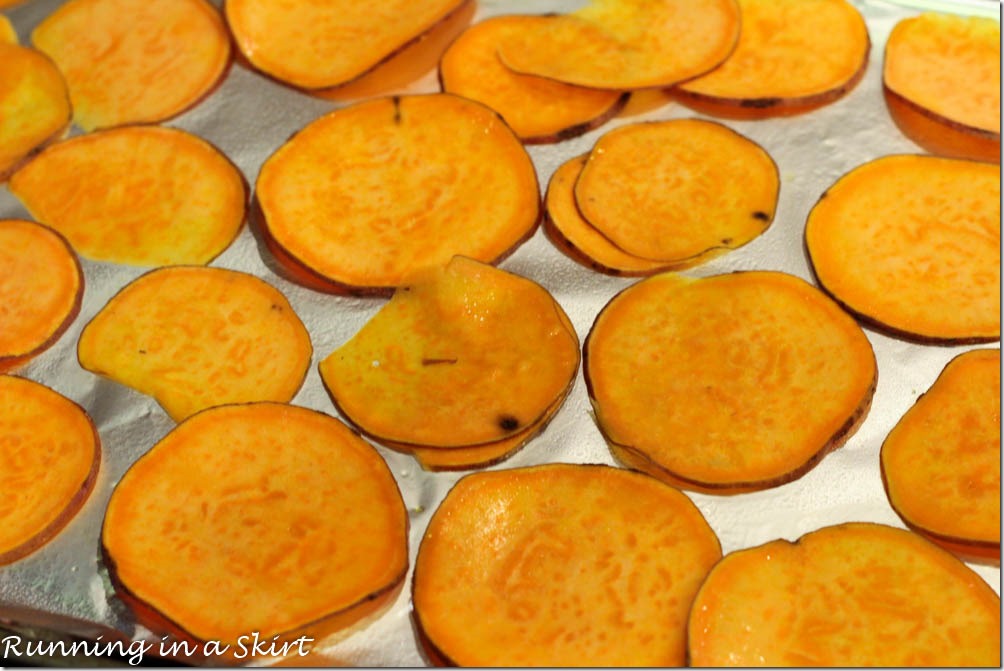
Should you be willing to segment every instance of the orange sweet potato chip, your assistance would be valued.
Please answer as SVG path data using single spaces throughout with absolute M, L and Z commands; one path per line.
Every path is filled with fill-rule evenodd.
M 847 439 L 867 412 L 876 382 L 876 362 L 870 343 L 854 320 L 818 290 L 797 277 L 770 271 L 756 271 L 694 279 L 668 273 L 639 282 L 614 298 L 597 317 L 585 345 L 585 374 L 598 425 L 618 458 L 680 487 L 725 494 L 777 486 L 797 478 Z
M 290 3 L 282 0 L 226 0 L 224 10 L 229 27 L 241 52 L 254 67 L 277 80 L 305 89 L 325 89 L 349 82 L 365 74 L 435 27 L 465 5 L 464 0 L 428 0 L 420 3 L 407 0 L 384 0 L 379 3 L 361 3 L 350 0 L 332 0 Z
M 5 493 L 0 510 L 0 565 L 11 563 L 33 552 L 53 538 L 77 513 L 87 499 L 96 481 L 101 459 L 100 439 L 91 419 L 81 407 L 49 388 L 30 380 L 0 374 L 0 460 L 4 465 L 0 472 L 0 489 Z
M 691 600 L 709 569 L 721 556 L 719 541 L 696 507 L 684 494 L 643 474 L 599 465 L 558 464 L 472 474 L 458 481 L 430 520 L 418 552 L 413 587 L 415 620 L 428 644 L 449 664 L 484 667 L 671 666 L 684 664 L 686 622 Z
M 610 131 L 597 141 L 574 186 L 575 201 L 584 219 L 619 248 L 630 255 L 674 265 L 694 262 L 708 254 L 740 247 L 761 234 L 772 222 L 779 192 L 779 173 L 770 155 L 758 145 L 721 124 L 695 119 L 675 120 L 634 124 Z
M 81 135 L 51 146 L 11 177 L 10 188 L 35 218 L 62 232 L 81 255 L 91 259 L 143 266 L 208 263 L 231 243 L 244 223 L 248 188 L 239 170 L 223 154 L 202 139 L 181 130 L 151 126 L 128 126 Z
M 972 350 L 956 357 L 948 364 L 933 385 L 902 417 L 883 444 L 881 452 L 882 474 L 891 504 L 909 526 L 966 559 L 984 558 L 1000 560 L 1000 453 L 1001 367 L 1000 350 Z
M 215 639 L 239 655 L 238 638 L 256 631 L 264 641 L 294 639 L 304 635 L 317 639 L 353 624 L 379 604 L 386 606 L 402 583 L 408 566 L 408 517 L 396 482 L 379 454 L 338 420 L 311 410 L 270 402 L 209 408 L 183 422 L 132 465 L 115 488 L 106 511 L 101 541 L 116 592 L 132 605 L 139 621 L 157 633 L 174 635 L 199 643 Z
M 586 132 L 600 125 L 617 113 L 627 96 L 618 92 L 582 88 L 534 76 L 517 74 L 503 65 L 498 56 L 497 46 L 506 36 L 517 34 L 539 23 L 548 21 L 547 17 L 510 15 L 490 18 L 471 27 L 450 45 L 440 61 L 440 79 L 443 90 L 482 102 L 498 112 L 525 143 L 557 142 Z
M 541 210 L 535 167 L 520 142 L 494 112 L 480 104 L 448 93 L 375 99 L 332 112 L 305 127 L 266 161 L 257 180 L 256 197 L 262 213 L 262 230 L 279 262 L 293 269 L 293 279 L 328 291 L 361 294 L 388 294 L 408 276 L 421 268 L 442 266 L 458 253 L 488 263 L 499 262 L 534 232 Z
M 928 342 L 957 343 L 994 341 L 1000 336 L 1000 170 L 998 165 L 935 157 L 906 155 L 883 157 L 853 169 L 828 189 L 809 215 L 806 227 L 806 246 L 819 283 L 842 304 L 869 323 L 902 337 Z
M 1000 119 L 1001 61 L 999 20 L 926 13 L 919 16 L 902 20 L 895 26 L 886 43 L 883 77 L 885 96 L 893 119 L 904 133 L 928 151 L 946 156 L 996 162 L 1000 162 Z
M 300 388 L 313 354 L 308 332 L 282 294 L 266 282 L 245 273 L 218 268 L 177 266 L 149 272 L 125 287 L 85 326 L 78 343 L 78 359 L 84 368 L 154 397 L 177 422 L 202 409 L 222 404 L 255 401 L 290 401 Z
M 62 334 L 79 312 L 84 286 L 84 277 L 76 256 L 65 239 L 54 231 L 37 223 L 19 220 L 0 220 L 0 301 L 3 317 L 0 333 L 0 372 L 10 370 L 32 358 L 52 345 Z
M 0 44 L 4 43 L 9 44 L 18 44 L 18 37 L 13 25 L 7 17 L 3 15 L 0 15 Z M 0 9 L 4 6 L 3 0 L 0 0 Z
M 70 0 L 42 21 L 32 33 L 32 43 L 53 58 L 67 80 L 73 105 L 73 121 L 85 131 L 137 122 L 158 122 L 173 117 L 197 103 L 213 89 L 223 76 L 230 62 L 230 42 L 222 18 L 214 7 L 205 0 Z
M 512 33 L 499 43 L 499 55 L 505 65 L 518 73 L 540 76 L 586 87 L 621 90 L 667 87 L 709 71 L 721 63 L 734 49 L 739 34 L 740 14 L 735 0 L 593 0 L 588 5 L 570 14 L 548 16 L 546 20 Z
M 691 666 L 848 667 L 967 667 L 1000 665 L 1000 600 L 988 584 L 961 562 L 914 533 L 877 524 L 849 523 L 810 532 L 797 541 L 778 540 L 727 555 L 711 571 L 694 600 L 688 627 L 688 653 Z
M 60 137 L 70 125 L 72 111 L 65 81 L 54 63 L 40 51 L 0 40 L 0 182 L 4 181 L 28 155 L 42 146 Z
M 426 271 L 400 290 L 351 340 L 320 362 L 320 374 L 336 406 L 353 423 L 376 440 L 430 447 L 468 447 L 509 438 L 537 423 L 571 384 L 579 362 L 578 340 L 556 302 L 546 290 L 531 281 L 463 257 L 456 257 L 446 266 Z
M 677 87 L 678 99 L 702 112 L 728 117 L 755 118 L 801 113 L 832 102 L 844 95 L 861 79 L 867 67 L 870 42 L 864 19 L 849 0 L 738 0 L 742 16 L 742 28 L 737 46 L 728 59 L 713 71 Z

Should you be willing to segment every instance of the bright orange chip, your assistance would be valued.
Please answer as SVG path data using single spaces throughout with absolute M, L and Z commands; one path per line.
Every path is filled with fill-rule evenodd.
M 598 315 L 585 345 L 585 374 L 598 425 L 618 458 L 673 484 L 695 490 L 726 494 L 776 486 L 800 477 L 851 435 L 867 412 L 876 383 L 876 361 L 870 343 L 854 320 L 823 294 L 799 278 L 778 272 L 758 271 L 694 279 L 669 273 L 644 280 L 617 295 Z
M 212 640 L 228 646 L 231 658 L 248 662 L 252 632 L 263 642 L 294 640 L 303 635 L 314 641 L 356 622 L 379 605 L 386 606 L 402 584 L 408 565 L 408 517 L 396 482 L 380 455 L 338 420 L 313 410 L 274 403 L 254 403 L 211 408 L 183 422 L 136 461 L 120 480 L 109 501 L 102 530 L 102 544 L 116 591 L 133 609 L 139 621 L 159 634 L 172 634 L 199 645 Z M 209 654 L 208 662 L 221 660 Z
M 27 361 L 53 344 L 73 321 L 79 312 L 84 286 L 84 277 L 76 255 L 63 237 L 45 226 L 23 220 L 0 220 L 0 337 L 0 372 L 9 370 Z
M 240 50 L 253 66 L 277 80 L 305 89 L 323 89 L 343 84 L 363 75 L 435 27 L 465 5 L 464 0 L 426 0 L 422 2 L 407 0 L 383 0 L 378 3 L 362 3 L 351 0 L 310 0 L 291 3 L 281 0 L 227 0 L 224 9 L 229 27 Z
M 77 513 L 87 499 L 95 484 L 101 461 L 100 439 L 91 419 L 80 406 L 45 386 L 22 378 L 0 375 L 0 464 L 0 491 L 4 492 L 0 513 L 0 565 L 11 563 L 33 552 L 51 540 Z
M 754 118 L 801 113 L 832 102 L 847 93 L 862 77 L 867 67 L 870 41 L 864 18 L 848 0 L 738 0 L 742 16 L 742 30 L 735 50 L 724 63 L 709 73 L 680 85 L 677 89 L 679 100 L 704 112 L 729 117 Z
M 722 556 L 719 541 L 695 505 L 679 491 L 643 474 L 599 465 L 557 464 L 471 474 L 455 484 L 431 519 L 419 549 L 415 567 L 413 602 L 420 635 L 449 664 L 480 667 L 675 666 L 684 664 L 686 621 L 692 598 L 712 565 Z
M 69 126 L 72 112 L 65 81 L 57 68 L 49 58 L 39 51 L 0 40 L 0 182 L 4 181 L 25 158 L 40 147 L 60 137 Z
M 1000 162 L 1000 120 L 1001 60 L 999 19 L 927 13 L 898 22 L 886 42 L 883 78 L 886 99 L 893 119 L 907 136 L 929 151 L 946 156 L 996 162 Z
M 316 288 L 360 294 L 388 294 L 418 269 L 445 265 L 457 253 L 488 263 L 498 262 L 534 233 L 541 209 L 535 169 L 520 141 L 493 111 L 478 103 L 448 94 L 378 98 L 333 112 L 306 126 L 266 161 L 257 179 L 256 196 L 262 212 L 264 232 L 279 260 L 308 278 L 313 278 Z
M 7 17 L 3 15 L 0 15 L 0 44 L 18 44 L 18 37 L 13 25 Z M 0 9 L 4 6 L 3 0 L 0 0 Z
M 440 61 L 440 79 L 444 91 L 480 101 L 498 112 L 525 143 L 557 142 L 586 132 L 600 125 L 616 114 L 626 99 L 626 95 L 617 92 L 582 88 L 534 76 L 517 74 L 502 64 L 497 53 L 497 45 L 509 36 L 549 20 L 541 16 L 520 16 L 513 15 L 490 18 L 472 26 L 450 45 Z
M 682 263 L 692 264 L 703 256 L 740 247 L 764 232 L 773 220 L 779 191 L 779 173 L 770 155 L 757 144 L 721 124 L 695 119 L 681 119 L 624 126 L 602 136 L 596 143 L 574 186 L 575 201 L 584 219 L 620 249 L 633 256 L 674 265 Z
M 154 397 L 177 422 L 203 409 L 223 404 L 257 401 L 290 401 L 300 388 L 313 355 L 309 334 L 283 295 L 264 281 L 244 273 L 218 268 L 176 266 L 147 273 L 125 287 L 85 326 L 78 343 L 78 359 L 84 368 Z
M 1000 560 L 1001 448 L 1000 416 L 1001 350 L 972 350 L 956 357 L 947 365 L 932 387 L 907 411 L 883 443 L 881 457 L 883 479 L 892 506 L 911 527 L 966 559 L 987 558 Z
M 223 21 L 217 10 L 205 0 L 70 0 L 42 21 L 32 33 L 32 43 L 53 58 L 66 78 L 73 104 L 73 120 L 85 131 L 137 122 L 159 122 L 175 116 L 198 102 L 212 90 L 221 79 L 230 62 L 230 41 Z
M 851 170 L 826 191 L 809 215 L 806 227 L 806 245 L 818 282 L 841 303 L 868 322 L 898 335 L 926 342 L 957 343 L 994 341 L 1000 337 L 1000 169 L 997 165 L 927 156 L 886 156 Z
M 988 584 L 964 564 L 915 533 L 872 523 L 849 523 L 813 531 L 794 542 L 779 540 L 726 555 L 711 571 L 694 600 L 688 627 L 688 657 L 691 666 L 700 667 L 963 667 L 1000 666 L 1000 599 Z
M 579 363 L 578 341 L 560 307 L 545 289 L 530 280 L 457 256 L 447 266 L 428 270 L 398 292 L 350 341 L 320 363 L 321 376 L 338 409 L 364 432 L 377 440 L 431 447 L 468 447 L 509 438 L 537 423 L 570 386 Z
M 208 263 L 231 243 L 244 223 L 248 190 L 242 174 L 223 154 L 202 139 L 181 130 L 151 126 L 129 126 L 78 136 L 49 147 L 10 178 L 10 190 L 36 218 L 63 233 L 81 255 L 91 259 L 143 266 Z
M 572 14 L 550 16 L 519 31 L 514 31 L 499 43 L 499 56 L 505 65 L 518 73 L 539 76 L 585 87 L 620 90 L 667 87 L 709 71 L 724 61 L 734 48 L 739 35 L 740 13 L 735 0 L 594 0 Z

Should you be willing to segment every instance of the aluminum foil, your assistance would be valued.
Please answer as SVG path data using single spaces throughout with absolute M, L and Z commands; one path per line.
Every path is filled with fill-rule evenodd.
M 98 552 L 99 529 L 110 492 L 129 465 L 175 425 L 152 399 L 81 369 L 74 352 L 81 329 L 112 295 L 147 269 L 84 260 L 86 287 L 80 314 L 57 344 L 16 373 L 49 386 L 82 405 L 94 419 L 103 443 L 103 459 L 97 487 L 80 513 L 57 538 L 27 558 L 0 569 L 0 619 L 14 611 L 31 613 L 65 627 L 68 617 L 113 629 L 132 639 L 149 636 L 114 594 Z M 888 432 L 953 357 L 972 347 L 922 346 L 865 329 L 879 361 L 878 385 L 869 414 L 855 436 L 799 480 L 770 490 L 728 497 L 689 493 L 719 537 L 725 553 L 780 538 L 792 540 L 819 527 L 849 521 L 869 521 L 904 527 L 886 499 L 879 471 L 879 448 Z M 848 170 L 882 155 L 922 151 L 899 132 L 887 113 L 881 93 L 882 53 L 888 34 L 897 21 L 920 11 L 908 3 L 879 0 L 857 0 L 855 4 L 866 18 L 872 42 L 869 66 L 863 80 L 851 93 L 834 104 L 800 117 L 761 121 L 724 121 L 731 127 L 762 145 L 777 162 L 782 179 L 776 219 L 763 235 L 742 248 L 687 272 L 695 277 L 749 269 L 781 270 L 812 281 L 801 236 L 808 212 L 822 192 Z M 234 63 L 222 85 L 196 108 L 166 123 L 207 138 L 231 158 L 253 186 L 262 162 L 298 129 L 338 105 L 294 91 Z M 305 289 L 278 276 L 266 262 L 248 229 L 211 265 L 251 272 L 283 291 L 310 331 L 314 349 L 313 366 L 293 403 L 337 415 L 321 384 L 316 364 L 348 339 L 384 304 L 384 300 L 336 297 Z M 503 268 L 533 279 L 551 291 L 569 315 L 581 340 L 608 299 L 636 280 L 614 278 L 593 272 L 562 255 L 540 231 L 502 264 Z M 373 623 L 338 642 L 316 645 L 323 658 L 305 658 L 305 662 L 373 666 L 419 666 L 428 663 L 417 646 L 411 620 L 410 576 L 394 605 Z M 593 419 L 580 371 L 570 397 L 545 432 L 494 470 L 549 462 L 614 463 Z M 410 512 L 410 548 L 412 563 L 430 515 L 462 473 L 425 473 L 410 457 L 378 447 L 394 472 Z M 641 115 L 616 119 L 583 136 L 552 145 L 528 147 L 543 189 L 555 168 L 567 159 L 588 151 L 600 135 L 617 126 L 643 120 L 702 116 L 677 104 L 670 103 Z M 584 3 L 570 0 L 482 0 L 474 20 L 498 14 L 565 11 Z M 29 43 L 31 29 L 63 0 L 31 0 L 6 11 L 24 45 Z M 937 2 L 939 8 L 982 13 L 1000 11 L 996 2 Z M 6 189 L 0 186 L 0 217 L 30 218 Z M 973 565 L 973 569 L 1000 594 L 1000 569 Z M 399 93 L 438 91 L 434 72 Z

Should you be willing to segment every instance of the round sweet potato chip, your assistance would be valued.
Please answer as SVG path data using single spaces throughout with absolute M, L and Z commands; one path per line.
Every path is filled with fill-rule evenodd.
M 670 264 L 688 263 L 714 251 L 738 248 L 761 234 L 773 220 L 779 189 L 779 175 L 773 159 L 760 146 L 723 125 L 693 118 L 627 125 L 609 132 L 597 141 L 574 186 L 575 201 L 584 219 L 623 251 L 634 256 Z
M 608 466 L 557 464 L 468 475 L 456 484 L 433 515 L 419 549 L 415 569 L 412 601 L 421 636 L 447 663 L 463 666 L 498 667 L 642 666 L 661 667 L 682 665 L 685 660 L 685 628 L 691 601 L 705 575 L 722 554 L 718 539 L 694 504 L 679 491 L 645 475 Z
M 377 452 L 336 419 L 308 409 L 273 403 L 253 403 L 212 408 L 185 420 L 132 465 L 112 492 L 102 528 L 102 545 L 116 592 L 133 607 L 139 621 L 157 633 L 169 633 L 195 642 L 218 641 L 237 653 L 236 640 L 255 631 L 263 641 L 294 639 L 304 634 L 315 640 L 351 624 L 378 603 L 385 605 L 402 583 L 408 566 L 408 517 L 395 480 Z
M 313 353 L 308 332 L 283 295 L 266 282 L 245 273 L 218 268 L 176 266 L 147 273 L 125 287 L 83 328 L 78 344 L 78 357 L 82 367 L 154 397 L 177 422 L 202 409 L 223 404 L 257 401 L 290 401 L 301 387 Z
M 79 311 L 84 287 L 84 277 L 76 255 L 62 236 L 47 227 L 33 222 L 18 220 L 0 220 L 0 313 L 2 320 L 0 331 L 0 372 L 8 370 L 27 361 L 53 344 L 76 317 Z
M 899 336 L 925 342 L 960 343 L 993 341 L 1000 337 L 1000 170 L 998 165 L 928 156 L 886 156 L 853 169 L 828 189 L 809 214 L 805 234 L 806 245 L 814 271 L 822 287 L 863 320 Z
M 541 211 L 535 168 L 521 143 L 493 110 L 475 102 L 448 93 L 375 99 L 329 113 L 305 127 L 265 162 L 257 180 L 256 197 L 262 213 L 262 233 L 271 241 L 278 260 L 316 280 L 315 287 L 360 294 L 389 293 L 417 269 L 444 265 L 457 253 L 491 264 L 503 259 L 534 232 Z
M 600 125 L 616 114 L 626 100 L 626 95 L 619 92 L 582 88 L 530 75 L 521 75 L 504 66 L 498 57 L 497 46 L 507 35 L 516 34 L 540 22 L 548 21 L 547 17 L 510 15 L 490 18 L 471 26 L 452 43 L 443 55 L 439 71 L 443 90 L 482 102 L 498 112 L 524 143 L 557 142 L 586 132 Z
M 207 263 L 229 246 L 240 230 L 246 216 L 247 186 L 241 173 L 221 152 L 200 138 L 185 131 L 154 126 L 129 126 L 86 134 L 52 145 L 12 176 L 9 187 L 35 218 L 63 233 L 82 256 L 97 260 L 143 266 Z
M 446 266 L 426 271 L 400 290 L 351 340 L 320 362 L 320 374 L 336 406 L 354 424 L 376 440 L 430 447 L 468 447 L 507 439 L 537 423 L 572 384 L 579 361 L 578 340 L 561 309 L 547 291 L 534 282 L 463 257 L 456 257 Z
M 73 105 L 73 121 L 85 131 L 137 122 L 158 122 L 173 117 L 197 103 L 218 84 L 230 62 L 231 54 L 229 37 L 219 12 L 205 0 L 69 0 L 42 21 L 32 33 L 32 43 L 53 58 L 67 80 Z
M 737 118 L 759 118 L 805 112 L 834 101 L 847 93 L 862 77 L 867 67 L 870 42 L 865 20 L 849 0 L 738 0 L 742 17 L 742 28 L 737 46 L 726 61 L 709 73 L 677 86 L 678 99 L 702 112 Z
M 933 385 L 902 417 L 882 445 L 881 463 L 884 482 L 892 506 L 909 526 L 966 559 L 991 558 L 999 563 L 1001 516 L 1000 410 L 1001 362 L 999 349 L 971 351 L 956 357 L 948 364 Z
M 799 278 L 770 270 L 693 279 L 669 273 L 644 280 L 620 293 L 599 313 L 585 346 L 585 374 L 598 425 L 619 459 L 681 487 L 714 493 L 732 493 L 776 486 L 800 477 L 830 451 L 842 444 L 866 414 L 876 383 L 876 360 L 869 342 L 854 320 L 823 294 Z
M 0 491 L 4 492 L 0 508 L 0 565 L 11 563 L 33 552 L 55 537 L 77 513 L 87 499 L 95 484 L 101 461 L 100 439 L 91 419 L 81 407 L 58 393 L 36 382 L 8 375 L 0 375 L 0 476 Z
M 25 158 L 40 147 L 60 137 L 70 125 L 72 110 L 65 81 L 54 63 L 46 56 L 37 50 L 0 40 L 0 182 L 4 181 Z
M 967 667 L 1000 665 L 1000 599 L 986 582 L 954 557 L 912 532 L 876 524 L 851 522 L 810 532 L 794 543 L 780 539 L 758 547 L 730 553 L 713 568 L 695 598 L 688 627 L 688 653 L 691 666 L 842 667 Z

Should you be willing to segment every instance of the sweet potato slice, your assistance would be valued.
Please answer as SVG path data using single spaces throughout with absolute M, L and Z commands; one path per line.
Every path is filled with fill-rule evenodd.
M 497 45 L 508 36 L 530 29 L 539 23 L 548 21 L 548 17 L 511 15 L 495 17 L 479 22 L 462 33 L 443 54 L 439 71 L 442 90 L 482 102 L 498 112 L 525 144 L 556 142 L 582 134 L 602 124 L 616 114 L 628 96 L 619 92 L 582 88 L 530 75 L 522 75 L 514 72 L 502 64 L 497 53 Z
M 0 374 L 0 464 L 0 488 L 4 493 L 0 506 L 0 565 L 11 563 L 32 553 L 55 537 L 77 513 L 91 494 L 100 467 L 101 455 L 100 439 L 91 419 L 80 406 L 45 386 L 29 380 Z
M 125 474 L 110 497 L 102 531 L 102 546 L 117 593 L 133 606 L 139 621 L 157 633 L 168 633 L 197 642 L 217 640 L 239 655 L 238 638 L 257 631 L 261 640 L 288 640 L 304 635 L 317 639 L 353 623 L 379 603 L 385 605 L 402 583 L 408 566 L 408 519 L 401 495 L 388 467 L 376 451 L 335 418 L 307 409 L 275 403 L 252 403 L 211 408 L 186 420 L 142 456 Z
M 692 598 L 709 569 L 722 556 L 718 539 L 694 504 L 679 491 L 642 474 L 600 465 L 556 464 L 467 475 L 454 486 L 432 517 L 417 554 L 412 599 L 417 625 L 430 646 L 450 663 L 462 666 L 553 666 L 676 666 L 684 663 L 686 620 Z
M 1000 166 L 938 157 L 905 155 L 884 157 L 855 168 L 835 183 L 823 196 L 809 214 L 805 234 L 806 245 L 818 282 L 843 305 L 868 323 L 902 337 L 925 342 L 948 343 L 990 342 L 1000 337 Z
M 862 77 L 867 67 L 870 41 L 864 18 L 848 0 L 738 0 L 742 17 L 742 28 L 737 46 L 728 59 L 713 71 L 677 86 L 677 99 L 701 112 L 733 118 L 761 118 L 802 113 L 833 102 L 849 92 Z
M 513 32 L 499 42 L 499 56 L 506 66 L 519 73 L 544 77 L 571 84 L 594 88 L 622 90 L 667 87 L 709 71 L 721 63 L 733 50 L 739 35 L 740 15 L 735 0 L 594 0 L 572 14 L 548 16 L 542 21 Z
M 900 420 L 884 442 L 881 451 L 881 464 L 884 483 L 892 506 L 911 528 L 967 559 L 993 559 L 1000 563 L 1000 410 L 1001 362 L 999 350 L 973 350 L 956 357 L 947 365 L 933 385 Z
M 0 15 L 0 44 L 18 44 L 18 37 L 13 25 L 7 17 L 3 15 Z M 0 8 L 3 8 L 3 2 L 0 0 Z
M 755 143 L 719 123 L 693 119 L 633 124 L 610 131 L 597 141 L 574 186 L 575 201 L 584 219 L 622 250 L 631 255 L 668 264 L 693 263 L 705 255 L 742 246 L 761 234 L 773 221 L 779 190 L 779 173 L 770 155 Z
M 283 295 L 266 282 L 245 273 L 218 268 L 174 266 L 149 272 L 125 287 L 85 326 L 78 343 L 78 357 L 82 367 L 154 397 L 176 422 L 200 410 L 221 404 L 256 401 L 290 401 L 300 388 L 313 354 L 308 332 Z
M 463 257 L 455 257 L 447 266 L 427 270 L 398 292 L 351 340 L 324 359 L 318 367 L 324 383 L 340 412 L 374 440 L 430 447 L 468 447 L 512 437 L 539 421 L 571 384 L 579 362 L 578 339 L 558 305 L 546 290 L 532 281 Z
M 770 271 L 756 271 L 694 279 L 668 273 L 647 279 L 618 294 L 598 315 L 585 346 L 585 374 L 598 425 L 619 458 L 679 487 L 724 494 L 776 486 L 800 477 L 830 451 L 842 444 L 866 414 L 876 383 L 876 360 L 868 340 L 855 321 L 818 290 L 797 277 Z
M 375 99 L 332 112 L 305 127 L 266 161 L 257 179 L 256 196 L 262 212 L 264 234 L 280 252 L 275 258 L 319 280 L 314 286 L 336 292 L 389 294 L 409 275 L 420 268 L 444 265 L 457 253 L 492 264 L 505 257 L 534 232 L 541 210 L 535 167 L 520 142 L 492 110 L 480 104 L 448 93 Z
M 988 584 L 958 560 L 913 532 L 871 523 L 847 523 L 810 532 L 794 543 L 782 539 L 727 555 L 711 571 L 695 598 L 688 627 L 688 657 L 691 666 L 904 667 L 1000 666 L 1000 600 Z
M 891 116 L 905 135 L 928 151 L 946 156 L 996 162 L 1000 162 L 1000 116 L 1001 62 L 999 21 L 990 18 L 957 16 L 927 13 L 898 22 L 886 42 L 883 76 L 884 91 Z
M 375 4 L 359 3 L 352 0 L 313 0 L 291 4 L 282 0 L 225 0 L 224 11 L 228 25 L 241 52 L 254 67 L 279 81 L 304 89 L 325 89 L 349 82 L 365 74 L 426 33 L 465 5 L 464 0 L 428 0 L 420 3 L 407 0 L 386 0 Z
M 231 58 L 230 41 L 223 21 L 217 10 L 205 0 L 146 0 L 140 3 L 129 0 L 70 0 L 42 21 L 32 33 L 32 43 L 53 58 L 67 80 L 73 105 L 73 121 L 85 131 L 137 122 L 159 122 L 170 118 L 195 105 L 215 87 L 225 73 Z
M 70 125 L 72 110 L 66 84 L 60 72 L 52 61 L 39 51 L 0 40 L 0 182 L 5 181 L 13 170 L 29 155 L 43 145 L 60 137 Z
M 63 233 L 80 254 L 91 259 L 141 266 L 208 263 L 226 248 L 237 235 L 245 220 L 248 189 L 242 174 L 221 152 L 200 138 L 185 131 L 154 126 L 129 126 L 81 135 L 51 146 L 11 177 L 10 190 L 36 218 Z
M 29 221 L 0 219 L 0 312 L 3 321 L 0 330 L 0 372 L 7 371 L 24 363 L 54 344 L 79 313 L 84 287 L 84 277 L 75 253 L 63 237 L 45 226 Z

